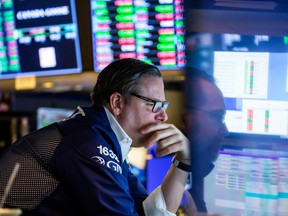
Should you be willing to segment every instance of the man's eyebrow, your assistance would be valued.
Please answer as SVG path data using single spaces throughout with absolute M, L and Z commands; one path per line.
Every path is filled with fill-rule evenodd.
M 225 114 L 226 112 L 226 110 L 224 109 L 217 109 L 216 110 L 212 110 L 208 111 L 211 112 L 219 114 Z

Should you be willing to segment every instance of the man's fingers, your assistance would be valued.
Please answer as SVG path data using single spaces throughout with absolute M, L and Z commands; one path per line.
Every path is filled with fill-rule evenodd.
M 163 130 L 168 128 L 172 126 L 171 124 L 161 123 L 163 124 L 152 124 L 145 127 L 141 129 L 141 133 L 144 134 L 146 134 L 160 130 Z

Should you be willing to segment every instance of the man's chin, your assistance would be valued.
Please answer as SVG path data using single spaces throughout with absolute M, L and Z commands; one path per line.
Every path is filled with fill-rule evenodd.
M 217 146 L 219 146 L 219 147 L 211 149 L 209 152 L 210 152 L 210 157 L 212 163 L 213 161 L 213 163 L 217 160 L 219 156 L 219 152 L 221 147 L 221 144 Z
M 197 148 L 191 149 L 191 156 L 192 160 L 193 158 L 197 160 L 197 161 L 201 161 L 205 162 L 205 161 L 210 163 L 214 163 L 218 158 L 219 157 L 219 153 L 220 147 L 218 148 L 207 145 L 211 148 L 203 148 L 201 149 Z

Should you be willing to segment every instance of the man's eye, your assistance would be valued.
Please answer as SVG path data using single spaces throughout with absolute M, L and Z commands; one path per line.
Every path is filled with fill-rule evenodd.
M 148 106 L 154 106 L 154 103 L 147 103 Z
M 220 114 L 214 114 L 215 119 L 220 122 L 223 122 L 225 118 L 224 115 Z

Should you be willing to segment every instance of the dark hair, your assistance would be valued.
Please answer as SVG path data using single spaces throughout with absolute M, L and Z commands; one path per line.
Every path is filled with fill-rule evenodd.
M 189 81 L 189 79 L 192 80 L 190 79 L 200 78 L 215 84 L 216 82 L 214 76 L 211 74 L 206 72 L 206 71 L 193 67 L 187 67 L 186 70 L 186 76 Z
M 91 92 L 91 97 L 92 103 L 99 107 L 109 102 L 110 97 L 113 93 L 117 92 L 124 96 L 127 101 L 127 95 L 132 92 L 136 92 L 139 90 L 137 84 L 139 79 L 143 76 L 151 76 L 162 77 L 162 76 L 158 68 L 155 66 L 136 59 L 126 58 L 127 59 L 118 60 L 111 63 L 103 69 L 100 73 L 98 77 L 92 93 Z
M 186 108 L 196 108 L 202 104 L 205 103 L 206 99 L 206 93 L 205 95 L 202 88 L 199 84 L 199 80 L 205 80 L 215 85 L 216 85 L 216 82 L 214 77 L 210 74 L 205 71 L 192 67 L 187 67 L 186 70 L 185 91 L 185 104 Z

